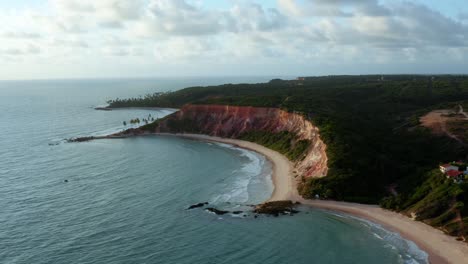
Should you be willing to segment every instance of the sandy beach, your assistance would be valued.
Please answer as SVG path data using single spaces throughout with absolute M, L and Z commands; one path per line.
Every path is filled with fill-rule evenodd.
M 233 145 L 260 153 L 269 159 L 273 165 L 273 172 L 272 179 L 275 187 L 272 195 L 269 201 L 282 200 L 289 200 L 298 201 L 305 205 L 323 209 L 342 212 L 380 224 L 387 229 L 398 233 L 403 237 L 416 243 L 420 248 L 428 253 L 430 263 L 468 263 L 468 244 L 458 241 L 454 238 L 443 233 L 443 232 L 421 222 L 415 221 L 403 215 L 391 211 L 385 210 L 375 205 L 368 205 L 352 203 L 320 200 L 306 200 L 299 196 L 297 191 L 296 184 L 293 174 L 293 164 L 284 156 L 277 152 L 262 146 L 255 143 L 239 140 L 191 134 L 178 134 L 177 136 L 198 140 L 219 142 Z

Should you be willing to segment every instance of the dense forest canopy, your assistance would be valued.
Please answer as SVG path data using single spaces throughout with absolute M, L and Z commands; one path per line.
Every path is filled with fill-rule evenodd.
M 273 80 L 268 83 L 248 84 L 231 84 L 203 87 L 193 87 L 169 93 L 157 93 L 138 98 L 108 101 L 111 108 L 135 106 L 179 107 L 185 104 L 218 104 L 265 107 L 276 107 L 292 112 L 301 113 L 319 127 L 321 137 L 327 145 L 329 173 L 325 178 L 304 180 L 300 189 L 303 195 L 311 197 L 316 194 L 333 199 L 369 203 L 382 203 L 389 208 L 404 210 L 414 206 L 414 193 L 422 186 L 431 186 L 426 182 L 434 178 L 432 170 L 442 162 L 467 159 L 468 153 L 466 146 L 447 137 L 433 135 L 427 128 L 419 126 L 419 117 L 433 109 L 444 108 L 454 108 L 460 104 L 466 105 L 468 98 L 468 76 L 442 75 L 431 76 L 425 75 L 367 75 L 363 76 L 332 76 L 299 78 L 295 80 Z M 468 190 L 465 183 L 460 186 L 460 192 L 451 192 L 453 200 L 468 203 L 467 199 L 463 192 Z

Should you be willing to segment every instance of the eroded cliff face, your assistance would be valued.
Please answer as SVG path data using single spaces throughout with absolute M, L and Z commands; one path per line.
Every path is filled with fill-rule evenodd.
M 216 105 L 188 105 L 161 121 L 155 132 L 194 132 L 192 131 L 174 131 L 171 127 L 171 122 L 178 121 L 186 121 L 188 126 L 196 126 L 196 132 L 213 136 L 232 138 L 236 138 L 247 132 L 256 131 L 265 131 L 275 133 L 286 131 L 290 132 L 296 135 L 299 140 L 308 140 L 311 142 L 310 146 L 307 150 L 303 159 L 295 163 L 295 169 L 299 175 L 306 177 L 321 177 L 326 175 L 328 169 L 327 165 L 326 146 L 319 136 L 319 132 L 318 128 L 314 126 L 301 115 L 287 112 L 276 108 L 264 108 Z

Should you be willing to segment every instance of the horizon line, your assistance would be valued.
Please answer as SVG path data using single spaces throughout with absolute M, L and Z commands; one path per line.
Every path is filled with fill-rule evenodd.
M 371 73 L 349 74 L 326 74 L 314 75 L 310 74 L 288 75 L 289 74 L 283 75 L 212 75 L 196 75 L 164 76 L 135 76 L 121 77 L 117 76 L 109 77 L 75 77 L 53 78 L 42 78 L 20 79 L 0 79 L 0 82 L 31 81 L 74 81 L 78 80 L 82 81 L 89 80 L 129 80 L 174 79 L 180 78 L 181 79 L 213 78 L 259 78 L 266 77 L 274 79 L 289 78 L 299 78 L 318 77 L 351 76 L 422 76 L 468 76 L 468 73 Z

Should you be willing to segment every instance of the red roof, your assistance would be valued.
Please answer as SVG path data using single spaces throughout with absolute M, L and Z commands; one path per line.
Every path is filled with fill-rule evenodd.
M 446 172 L 447 176 L 452 177 L 456 177 L 464 173 L 459 171 L 454 170 L 450 170 L 452 171 L 448 171 L 447 174 Z

